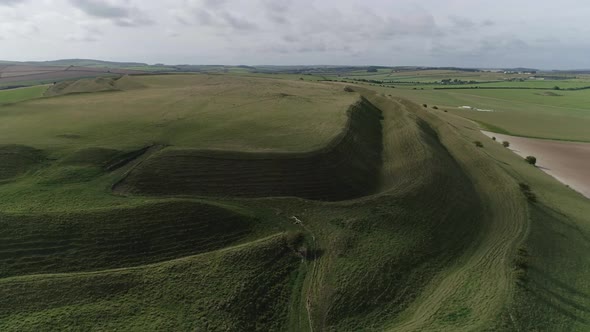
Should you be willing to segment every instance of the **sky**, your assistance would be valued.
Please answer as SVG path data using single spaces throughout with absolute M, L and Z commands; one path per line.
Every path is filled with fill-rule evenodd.
M 481 68 L 524 67 L 544 69 L 575 69 L 590 68 L 590 2 L 586 0 L 420 0 L 165 0 L 0 0 L 0 59 L 23 61 L 77 58 L 174 64 L 279 65 L 377 65 L 398 66 L 407 65 L 477 67 Z

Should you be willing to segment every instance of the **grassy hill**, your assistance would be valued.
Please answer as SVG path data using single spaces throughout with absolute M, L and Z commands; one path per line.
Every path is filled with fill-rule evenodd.
M 487 143 L 474 123 L 449 112 L 424 108 L 409 100 L 357 86 L 299 80 L 298 75 L 280 79 L 234 75 L 164 75 L 78 81 L 55 87 L 59 95 L 15 103 L 0 108 L 0 155 L 11 156 L 0 189 L 0 329 L 8 331 L 79 330 L 339 331 L 586 330 L 588 301 L 587 216 L 590 211 L 588 201 L 496 144 Z M 475 147 L 473 140 L 485 141 L 484 148 Z M 535 198 L 521 188 L 527 183 Z
M 0 61 L 0 64 L 22 64 L 38 66 L 70 66 L 93 67 L 111 67 L 109 68 L 118 67 L 143 66 L 148 65 L 144 63 L 132 62 L 119 62 L 107 61 L 88 59 L 59 59 L 61 60 L 39 61 L 28 61 L 24 62 L 16 61 Z
M 74 81 L 68 81 L 57 83 L 51 86 L 45 91 L 44 96 L 51 97 L 62 95 L 80 93 L 106 92 L 123 91 L 144 88 L 145 86 L 129 78 L 129 76 L 121 76 L 123 77 L 111 78 L 105 78 L 103 77 L 86 79 L 82 79 Z

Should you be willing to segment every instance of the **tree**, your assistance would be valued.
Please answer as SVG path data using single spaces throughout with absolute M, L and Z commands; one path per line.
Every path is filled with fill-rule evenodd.
M 495 141 L 496 141 L 496 137 L 492 137 L 492 140 Z
M 536 157 L 532 156 L 527 156 L 525 159 L 526 162 L 532 165 L 536 165 L 536 161 L 537 161 Z
M 502 145 L 507 148 L 508 146 L 509 148 L 510 144 L 508 141 L 504 141 L 503 140 Z
M 560 90 L 560 87 L 558 86 L 556 86 L 552 89 L 556 90 Z
M 483 146 L 482 142 L 478 141 L 474 141 L 474 143 L 476 147 L 481 147 L 479 148 L 483 147 Z
M 426 104 L 421 105 L 425 108 L 426 108 L 429 106 Z

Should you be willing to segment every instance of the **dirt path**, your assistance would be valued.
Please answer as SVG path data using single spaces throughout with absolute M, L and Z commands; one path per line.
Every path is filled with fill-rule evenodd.
M 536 139 L 497 134 L 492 132 L 482 131 L 486 135 L 490 137 L 496 137 L 498 142 L 507 141 L 511 143 L 509 149 L 522 157 L 533 156 L 537 157 L 537 167 L 590 199 L 590 143 L 583 143 Z

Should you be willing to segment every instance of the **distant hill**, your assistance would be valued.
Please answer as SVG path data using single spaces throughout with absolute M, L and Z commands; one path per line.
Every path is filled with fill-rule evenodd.
M 94 67 L 107 67 L 111 68 L 124 67 L 147 66 L 149 65 L 145 63 L 133 62 L 115 62 L 98 60 L 88 59 L 58 59 L 60 60 L 40 61 L 26 61 L 22 62 L 16 61 L 6 61 L 0 60 L 0 64 L 19 64 L 23 65 L 44 66 L 71 66 Z
M 521 67 L 518 67 L 514 68 L 501 68 L 506 71 L 521 72 L 538 72 L 541 70 L 537 69 Z

